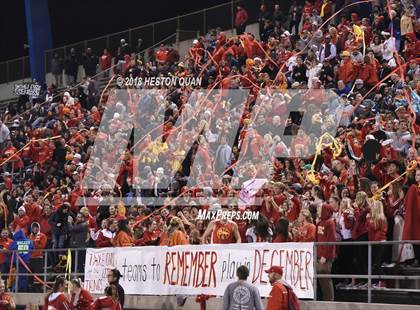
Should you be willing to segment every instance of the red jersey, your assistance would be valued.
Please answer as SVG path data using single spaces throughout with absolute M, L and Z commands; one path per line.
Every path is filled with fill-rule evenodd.
M 73 293 L 71 296 L 71 301 L 70 305 L 72 310 L 86 310 L 90 309 L 93 299 L 91 295 L 87 290 L 83 289 L 81 289 L 81 291 L 77 299 L 76 300 L 76 295 Z
M 4 249 L 5 250 L 9 249 L 10 246 L 13 241 L 12 239 L 8 238 L 1 238 L 0 241 L 0 249 Z M 4 264 L 6 260 L 6 254 L 2 253 L 0 253 L 0 264 Z
M 105 297 L 101 297 L 96 300 L 95 301 L 92 305 L 91 308 L 94 310 L 121 310 L 121 307 L 118 301 L 117 300 L 113 300 L 111 297 L 107 296 Z
M 48 295 L 45 299 L 44 304 L 42 310 L 70 310 L 70 305 L 67 299 L 64 294 L 64 293 L 59 292 L 55 292 Z
M 8 303 L 6 304 L 0 304 L 0 310 L 2 310 L 11 309 L 11 304 L 14 304 L 13 298 L 11 294 L 5 292 L 1 294 L 0 295 L 0 299 L 1 301 L 5 301 Z
M 216 220 L 214 223 L 215 226 L 213 231 L 212 238 L 212 243 L 215 244 L 222 244 L 235 243 L 234 230 L 234 223 L 230 221 L 223 223 L 219 220 Z
M 286 287 L 280 282 L 276 282 L 273 286 L 267 301 L 266 310 L 287 310 L 288 308 L 288 293 Z

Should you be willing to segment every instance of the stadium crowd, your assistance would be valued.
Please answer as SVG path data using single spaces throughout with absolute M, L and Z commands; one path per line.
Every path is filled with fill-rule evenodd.
M 288 13 L 262 4 L 258 16 L 259 34 L 246 33 L 249 8 L 238 6 L 235 21 L 236 35 L 228 39 L 223 31 L 212 29 L 204 36 L 196 39 L 186 55 L 180 55 L 173 46 L 162 45 L 147 58 L 136 49 L 130 50 L 124 39 L 114 58 L 115 67 L 111 67 L 112 56 L 107 49 L 99 58 L 88 49 L 80 62 L 73 54 L 55 69 L 58 85 L 62 69 L 70 84 L 76 80 L 75 65 L 84 65 L 86 78 L 60 95 L 54 85 L 49 86 L 41 98 L 20 98 L 18 106 L 10 106 L 0 124 L 1 173 L 0 180 L 0 244 L 3 249 L 17 249 L 18 245 L 29 240 L 34 249 L 57 248 L 113 247 L 248 242 L 276 242 L 420 240 L 420 169 L 417 165 L 420 128 L 420 77 L 419 8 L 406 1 L 376 1 L 355 5 L 350 1 L 294 1 Z M 133 95 L 125 108 L 114 90 L 108 89 L 100 95 L 94 77 L 98 68 L 126 77 L 174 76 L 203 78 L 201 87 L 218 91 L 202 111 L 188 99 L 194 87 L 168 88 L 166 97 Z M 367 248 L 359 246 L 318 246 L 318 273 L 367 274 Z M 196 218 L 200 210 L 240 210 L 236 201 L 244 182 L 264 176 L 268 168 L 273 171 L 270 179 L 255 194 L 263 203 L 255 205 L 246 205 L 244 209 L 261 212 L 256 221 L 202 220 Z M 381 275 L 383 264 L 398 263 L 419 264 L 420 246 L 374 246 L 373 253 L 373 271 Z M 145 138 L 138 143 L 130 139 L 129 146 L 121 156 L 122 164 L 117 176 L 110 173 L 112 166 L 105 165 L 116 154 L 117 136 L 129 126 L 126 117 L 134 117 L 136 111 L 148 111 L 136 121 L 136 127 Z M 248 89 L 251 95 L 240 104 L 246 109 L 238 118 L 238 124 L 222 116 L 240 113 L 224 92 L 229 89 Z M 95 160 L 97 190 L 82 189 L 87 167 L 95 150 L 94 143 L 102 146 L 101 159 Z M 321 134 L 336 123 L 338 129 L 333 143 L 322 150 L 315 162 L 315 173 L 311 170 L 314 157 L 308 150 L 317 147 Z M 339 96 L 336 102 L 345 112 L 339 120 L 334 116 L 332 106 L 313 96 L 318 90 L 332 90 Z M 35 251 L 23 257 L 33 272 L 42 272 L 42 253 Z M 332 279 L 320 279 L 323 300 L 334 300 L 334 288 Z M 335 282 L 336 286 L 367 286 L 363 280 L 354 279 Z M 7 273 L 10 267 L 10 255 L 2 252 L 0 256 L 2 272 Z M 181 113 L 197 124 L 182 124 L 182 135 L 175 129 Z M 98 134 L 102 117 L 110 124 L 111 132 Z M 236 124 L 239 130 L 233 141 L 227 141 L 226 135 Z M 302 122 L 303 114 L 300 104 L 313 115 L 309 122 Z M 257 114 L 253 109 L 260 92 L 265 94 Z M 183 145 L 193 145 L 191 152 L 178 149 L 177 139 Z M 50 255 L 49 264 L 56 265 L 60 260 L 58 255 Z M 295 105 L 297 111 L 285 116 L 288 105 Z M 19 281 L 20 289 L 29 289 L 26 281 Z M 110 115 L 105 110 L 111 107 L 119 111 Z M 162 198 L 164 206 L 155 204 L 155 198 Z M 275 130 L 286 127 L 289 136 Z M 238 160 L 244 169 L 234 170 Z M 115 187 L 110 186 L 112 177 L 117 179 Z M 385 283 L 374 281 L 376 287 L 383 287 Z M 78 262 L 85 261 L 82 250 Z M 246 153 L 245 160 L 239 157 L 241 151 Z M 381 188 L 395 179 L 385 190 Z

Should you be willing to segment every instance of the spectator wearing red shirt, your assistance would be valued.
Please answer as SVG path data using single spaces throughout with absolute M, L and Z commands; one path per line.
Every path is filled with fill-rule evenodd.
M 268 273 L 268 277 L 269 281 L 272 286 L 272 289 L 269 295 L 267 302 L 266 310 L 288 310 L 288 300 L 289 298 L 287 289 L 281 280 L 283 273 L 283 268 L 280 266 L 273 266 L 264 272 Z
M 33 241 L 34 250 L 42 250 L 46 248 L 47 242 L 47 238 L 45 234 L 40 231 L 40 224 L 37 222 L 33 222 L 31 225 L 31 233 L 28 238 Z M 43 263 L 43 251 L 32 251 L 30 255 L 30 265 L 29 263 L 30 268 L 33 273 L 42 273 L 44 264 Z M 34 281 L 34 277 L 29 277 L 29 285 L 33 285 Z
M 1 231 L 0 242 L 0 249 L 4 250 L 8 250 L 13 240 L 9 238 L 9 231 L 5 228 Z M 0 257 L 1 273 L 6 274 L 4 273 L 8 273 L 9 270 L 10 254 L 6 253 L 0 252 Z
M 300 212 L 300 214 L 298 220 L 300 224 L 296 230 L 295 229 L 294 240 L 296 242 L 314 242 L 316 238 L 316 227 L 313 223 L 312 215 L 309 210 L 305 209 Z
M 126 219 L 127 218 L 123 215 L 119 214 L 117 207 L 112 205 L 112 206 L 109 207 L 109 215 L 110 213 L 109 219 L 113 218 L 117 221 L 119 222 Z
M 115 237 L 116 235 L 116 231 L 118 223 L 115 219 L 110 219 L 108 220 L 103 220 L 103 224 L 105 224 L 105 228 L 104 226 L 99 232 L 98 236 L 96 240 L 96 246 L 99 247 L 111 247 L 113 246 L 112 241 Z
M 64 293 L 66 289 L 66 284 L 67 284 L 65 279 L 66 278 L 58 276 L 60 277 L 56 277 L 53 287 L 52 291 L 48 294 L 47 295 L 44 300 L 44 304 L 42 308 L 42 310 L 54 309 L 57 310 L 70 310 L 70 305 Z
M 317 242 L 336 242 L 336 225 L 334 219 L 332 218 L 333 212 L 332 208 L 327 204 L 323 204 L 321 208 L 321 213 L 320 220 L 316 227 L 317 230 L 316 239 Z M 332 246 L 322 245 L 317 247 L 317 273 L 324 273 L 328 274 L 331 273 L 332 263 L 335 258 L 336 254 L 336 246 L 334 245 Z M 334 291 L 332 279 L 323 278 L 319 280 L 323 298 L 324 301 L 334 301 Z
M 211 244 L 241 243 L 241 238 L 239 232 L 238 227 L 236 223 L 230 220 L 224 219 L 217 219 L 212 221 L 208 224 L 207 228 L 202 237 L 203 239 L 203 243 L 208 243 L 208 239 L 211 238 Z
M 368 214 L 367 225 L 368 235 L 369 241 L 387 241 L 387 234 L 388 226 L 386 217 L 384 212 L 384 208 L 382 202 L 376 200 L 372 202 L 370 214 Z M 372 254 L 373 274 L 378 275 L 382 275 L 383 273 L 381 266 L 383 262 L 383 257 L 385 246 L 381 245 L 373 245 L 372 250 Z M 381 281 L 374 280 L 374 286 L 384 287 L 384 283 Z
M 105 296 L 97 299 L 95 301 L 91 306 L 92 310 L 120 310 L 122 309 L 120 304 L 118 300 L 118 296 L 117 289 L 115 285 L 110 285 L 105 288 L 104 294 L 105 292 Z
M 6 292 L 5 291 L 5 283 L 1 278 L 0 281 L 0 309 L 10 310 L 14 310 L 16 307 L 16 305 L 12 295 Z
M 72 284 L 70 305 L 71 309 L 72 310 L 87 310 L 91 309 L 91 306 L 93 302 L 93 300 L 92 296 L 89 291 L 83 288 L 82 287 L 81 279 L 77 278 L 76 279 L 72 279 L 71 284 Z
M 158 245 L 160 240 L 160 231 L 158 230 L 156 221 L 152 220 L 148 220 L 144 225 L 146 228 L 141 239 L 142 242 L 146 245 Z
M 102 71 L 104 71 L 110 68 L 111 66 L 112 60 L 112 56 L 107 49 L 104 49 L 103 53 L 99 60 L 99 64 Z M 104 76 L 108 76 L 108 72 L 104 72 Z
M 46 204 L 45 204 L 43 208 L 43 212 L 40 217 L 39 219 L 40 229 L 41 232 L 46 235 L 47 239 L 47 243 L 51 243 L 51 226 L 49 222 L 49 218 L 52 212 L 52 209 L 50 205 Z
M 276 236 L 273 241 L 275 243 L 289 242 L 291 240 L 289 232 L 289 222 L 287 218 L 280 218 L 277 223 L 276 226 Z
M 161 65 L 166 63 L 167 59 L 168 52 L 164 44 L 161 44 L 158 51 L 155 54 L 156 61 Z
M 25 236 L 28 232 L 28 227 L 30 223 L 30 219 L 26 213 L 26 211 L 25 207 L 21 206 L 18 210 L 18 216 L 16 217 L 15 218 L 11 225 L 12 225 L 13 231 L 14 233 L 22 229 L 25 234 Z
M 235 16 L 235 20 L 236 34 L 239 35 L 243 34 L 245 30 L 247 21 L 248 19 L 248 14 L 247 12 L 242 6 L 238 5 L 237 7 L 237 11 Z

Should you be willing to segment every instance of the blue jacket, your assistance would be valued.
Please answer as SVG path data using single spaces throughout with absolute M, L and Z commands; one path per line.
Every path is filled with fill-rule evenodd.
M 33 242 L 32 240 L 28 239 L 25 235 L 21 229 L 14 234 L 13 238 L 14 242 L 10 245 L 10 250 L 17 250 L 20 256 L 24 261 L 26 263 L 28 263 L 30 258 L 30 254 L 29 250 L 30 250 L 34 249 Z

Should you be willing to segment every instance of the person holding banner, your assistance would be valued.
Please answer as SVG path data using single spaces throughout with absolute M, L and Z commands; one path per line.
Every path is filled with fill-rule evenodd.
M 243 265 L 237 268 L 236 274 L 239 280 L 228 285 L 225 291 L 223 299 L 223 310 L 234 310 L 238 309 L 257 310 L 263 310 L 263 307 L 258 289 L 253 285 L 247 282 L 246 282 L 249 275 L 249 269 Z

